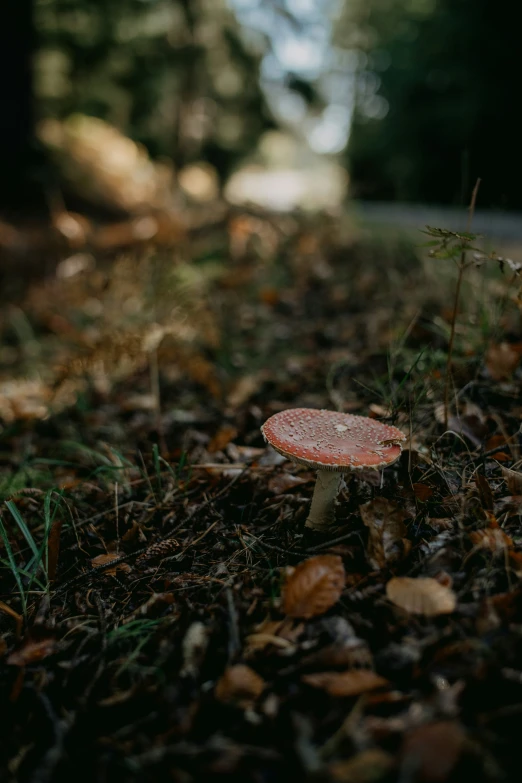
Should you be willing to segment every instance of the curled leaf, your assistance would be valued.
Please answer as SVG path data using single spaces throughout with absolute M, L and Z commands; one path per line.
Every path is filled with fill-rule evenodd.
M 249 666 L 242 664 L 238 664 L 227 668 L 222 676 L 217 682 L 215 690 L 215 697 L 220 701 L 224 703 L 234 703 L 243 708 L 249 707 L 261 694 L 265 686 L 264 680 L 254 671 Z
M 354 669 L 343 672 L 325 672 L 303 675 L 303 681 L 314 687 L 321 688 L 327 691 L 332 696 L 342 697 L 355 696 L 388 685 L 388 681 L 372 670 L 366 669 Z
M 37 640 L 33 640 L 29 638 L 25 639 L 21 647 L 12 651 L 6 659 L 6 663 L 10 665 L 23 666 L 37 662 L 53 654 L 56 650 L 57 644 L 54 638 L 48 638 Z
M 456 595 L 452 589 L 441 584 L 436 579 L 427 578 L 394 577 L 386 584 L 386 595 L 392 603 L 410 613 L 428 616 L 433 616 L 452 613 L 456 606 Z
M 309 559 L 299 564 L 289 575 L 284 588 L 283 599 L 283 611 L 287 616 L 308 619 L 323 614 L 337 602 L 345 585 L 345 571 L 341 558 L 336 555 L 320 555 Z
M 404 521 L 408 516 L 400 507 L 384 498 L 377 498 L 359 507 L 364 524 L 369 528 L 369 536 L 367 548 L 367 556 L 372 567 L 378 569 L 385 567 L 389 563 L 394 562 L 401 558 L 405 551 L 404 544 L 407 531 Z

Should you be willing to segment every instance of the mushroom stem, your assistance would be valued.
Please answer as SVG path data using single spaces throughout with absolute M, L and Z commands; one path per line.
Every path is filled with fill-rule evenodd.
M 335 502 L 341 482 L 343 473 L 329 470 L 319 470 L 318 472 L 311 505 L 309 515 L 305 524 L 306 527 L 317 530 L 324 530 L 330 527 L 334 523 L 335 517 Z

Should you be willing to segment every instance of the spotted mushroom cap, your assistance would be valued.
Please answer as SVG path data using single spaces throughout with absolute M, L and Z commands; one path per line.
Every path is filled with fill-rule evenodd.
M 401 443 L 406 439 L 406 435 L 396 428 L 367 417 L 326 410 L 297 408 L 282 411 L 271 416 L 261 428 L 265 440 L 279 453 L 296 462 L 319 469 L 343 472 L 367 468 L 382 468 L 395 462 L 400 456 L 402 449 Z

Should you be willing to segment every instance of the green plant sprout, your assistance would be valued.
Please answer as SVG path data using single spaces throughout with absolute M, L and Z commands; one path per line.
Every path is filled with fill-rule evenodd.
M 449 394 L 457 316 L 459 308 L 462 284 L 465 271 L 471 266 L 482 264 L 486 258 L 481 249 L 473 245 L 480 235 L 470 233 L 472 224 L 480 182 L 480 177 L 476 182 L 472 194 L 468 214 L 467 230 L 463 232 L 455 232 L 444 229 L 427 226 L 423 233 L 433 238 L 423 246 L 430 247 L 429 256 L 433 258 L 451 260 L 456 264 L 458 272 L 452 311 L 444 384 L 444 428 L 448 429 L 449 411 Z M 468 255 L 470 251 L 476 252 L 477 256 L 470 259 Z

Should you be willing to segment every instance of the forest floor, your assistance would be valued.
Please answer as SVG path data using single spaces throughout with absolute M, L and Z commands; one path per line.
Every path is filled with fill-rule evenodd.
M 95 781 L 229 781 L 261 783 L 301 780 L 349 783 L 518 780 L 522 708 L 522 477 L 520 467 L 522 405 L 520 276 L 515 263 L 503 274 L 497 262 L 466 270 L 456 327 L 447 422 L 443 396 L 456 280 L 453 261 L 431 257 L 398 234 L 362 230 L 350 218 L 283 216 L 235 209 L 207 230 L 190 231 L 169 248 L 143 243 L 118 254 L 70 250 L 2 304 L 0 358 L 0 764 L 3 778 L 42 783 L 80 778 Z M 346 479 L 333 530 L 320 534 L 304 527 L 315 478 L 313 471 L 286 461 L 265 444 L 259 428 L 272 413 L 293 407 L 327 408 L 376 418 L 401 428 L 408 438 L 400 461 L 383 473 L 368 471 Z

